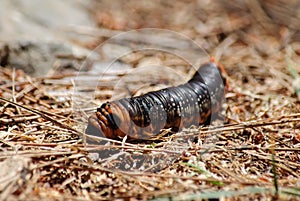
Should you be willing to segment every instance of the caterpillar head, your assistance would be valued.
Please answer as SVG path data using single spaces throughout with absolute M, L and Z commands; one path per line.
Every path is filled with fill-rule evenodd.
M 124 137 L 126 134 L 121 131 L 120 127 L 124 127 L 125 126 L 120 124 L 124 119 L 124 115 L 125 113 L 121 111 L 120 110 L 119 106 L 113 103 L 106 103 L 102 105 L 101 106 L 101 107 L 97 109 L 97 112 L 90 116 L 88 120 L 88 126 L 86 130 L 86 133 L 91 135 L 110 138 L 111 139 L 116 139 L 120 137 Z M 126 116 L 125 114 L 125 118 L 126 120 Z

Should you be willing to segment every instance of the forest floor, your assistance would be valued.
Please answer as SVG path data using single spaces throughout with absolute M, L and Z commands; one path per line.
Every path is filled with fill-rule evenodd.
M 300 200 L 300 54 L 299 3 L 295 1 L 244 1 L 211 1 L 207 0 L 159 1 L 142 1 L 130 0 L 126 2 L 104 0 L 91 2 L 86 9 L 97 26 L 69 26 L 62 30 L 77 36 L 71 42 L 89 53 L 80 55 L 67 51 L 55 55 L 56 62 L 45 71 L 35 74 L 14 66 L 12 61 L 17 60 L 20 55 L 9 46 L 3 46 L 0 53 L 0 157 L 0 200 L 203 200 Z M 145 141 L 120 141 L 91 137 L 84 134 L 88 117 L 104 102 L 169 86 L 175 86 L 188 80 L 195 71 L 193 67 L 208 61 L 212 57 L 223 65 L 227 72 L 228 87 L 219 120 L 220 126 L 205 126 L 185 128 L 176 134 L 164 129 L 157 138 Z M 40 43 L 22 45 L 21 50 L 34 47 Z M 51 51 L 58 48 L 50 46 Z

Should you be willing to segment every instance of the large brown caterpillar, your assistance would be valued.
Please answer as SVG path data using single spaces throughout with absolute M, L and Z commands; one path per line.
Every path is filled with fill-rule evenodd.
M 171 87 L 160 90 L 147 93 L 141 96 L 121 99 L 117 101 L 108 102 L 103 104 L 97 109 L 96 113 L 90 116 L 86 133 L 88 134 L 104 136 L 113 139 L 122 138 L 126 136 L 131 139 L 148 139 L 157 135 L 162 128 L 171 128 L 176 131 L 183 127 L 202 124 L 208 121 L 211 115 L 219 111 L 224 94 L 224 89 L 225 79 L 222 75 L 224 69 L 212 61 L 201 66 L 191 79 L 186 83 L 175 87 Z

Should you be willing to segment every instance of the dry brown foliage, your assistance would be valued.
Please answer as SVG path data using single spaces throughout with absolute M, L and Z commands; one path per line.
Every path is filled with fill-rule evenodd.
M 171 29 L 182 33 L 196 41 L 211 55 L 224 65 L 228 74 L 229 86 L 222 115 L 225 120 L 225 125 L 217 127 L 193 127 L 169 136 L 169 131 L 163 131 L 160 137 L 152 141 L 131 143 L 112 141 L 108 145 L 86 144 L 81 124 L 73 113 L 72 91 L 73 87 L 72 79 L 76 76 L 76 72 L 68 72 L 61 76 L 54 74 L 50 77 L 32 78 L 21 71 L 4 68 L 0 68 L 0 200 L 194 200 L 216 198 L 223 200 L 300 200 L 300 94 L 299 90 L 300 56 L 299 26 L 292 24 L 300 21 L 299 16 L 293 14 L 299 3 L 291 0 L 289 4 L 278 1 L 220 1 L 189 1 L 140 1 L 129 1 L 125 5 L 116 0 L 112 5 L 105 1 L 96 1 L 93 12 L 100 26 L 99 30 L 91 30 L 80 28 L 74 31 L 95 36 L 95 44 L 85 44 L 90 47 L 116 33 L 134 28 L 153 27 Z M 180 73 L 188 76 L 188 65 L 179 59 L 160 53 L 143 52 L 122 58 L 122 62 L 135 66 L 155 60 L 166 66 L 172 66 Z M 85 108 L 82 118 L 86 121 L 87 117 L 99 103 L 107 100 L 111 97 L 114 83 L 106 83 L 106 87 L 98 88 L 91 108 Z M 119 72 L 112 76 L 117 80 L 123 74 Z M 286 16 L 286 20 L 281 19 Z

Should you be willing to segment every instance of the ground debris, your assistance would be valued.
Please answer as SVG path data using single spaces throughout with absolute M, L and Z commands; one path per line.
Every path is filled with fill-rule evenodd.
M 300 105 L 294 80 L 300 76 L 299 63 L 300 44 L 297 40 L 298 27 L 285 24 L 275 8 L 279 8 L 277 3 L 257 1 L 253 3 L 225 3 L 221 1 L 198 1 L 188 0 L 176 4 L 171 1 L 151 3 L 146 5 L 155 10 L 152 14 L 143 3 L 130 1 L 122 6 L 135 12 L 131 21 L 126 19 L 127 14 L 109 7 L 119 8 L 118 0 L 111 4 L 106 1 L 97 1 L 92 12 L 100 27 L 91 29 L 73 26 L 72 31 L 78 34 L 87 34 L 95 39 L 92 43 L 85 43 L 85 47 L 95 47 L 106 38 L 133 28 L 141 28 L 150 26 L 175 30 L 188 36 L 197 42 L 212 56 L 222 63 L 227 69 L 229 86 L 220 118 L 223 124 L 219 125 L 186 128 L 177 133 L 167 130 L 162 131 L 157 139 L 135 142 L 121 142 L 112 140 L 98 139 L 99 143 L 91 143 L 92 139 L 83 137 L 88 116 L 102 103 L 113 98 L 140 94 L 163 87 L 177 84 L 178 80 L 183 77 L 188 77 L 193 73 L 188 63 L 175 55 L 148 50 L 130 53 L 116 60 L 109 70 L 103 68 L 109 64 L 99 59 L 131 50 L 135 43 L 140 44 L 141 35 L 124 41 L 112 40 L 109 45 L 94 52 L 102 56 L 87 64 L 88 68 L 81 69 L 54 68 L 50 76 L 31 77 L 22 71 L 11 68 L 0 68 L 0 200 L 87 200 L 192 200 L 209 199 L 232 200 L 299 200 L 300 170 Z M 0 52 L 0 64 L 7 64 L 5 49 Z M 156 65 L 160 67 L 148 69 L 143 78 L 146 65 Z M 174 43 L 171 48 L 180 51 L 180 43 Z M 168 16 L 160 14 L 166 9 L 172 10 Z M 253 13 L 255 8 L 259 8 L 260 13 Z M 287 12 L 289 6 L 285 4 L 283 8 Z M 136 16 L 143 16 L 147 23 Z M 82 84 L 80 89 L 76 88 L 78 83 Z M 79 60 L 72 56 L 67 59 Z M 166 66 L 172 70 L 162 70 Z M 160 75 L 151 79 L 156 74 Z M 295 0 L 291 5 L 295 6 Z

